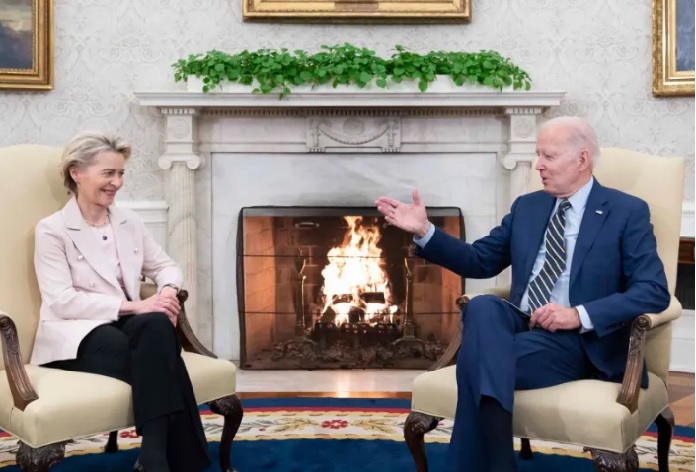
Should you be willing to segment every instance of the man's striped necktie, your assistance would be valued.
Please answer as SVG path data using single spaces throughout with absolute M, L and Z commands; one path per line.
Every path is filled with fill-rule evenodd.
M 567 199 L 563 199 L 560 204 L 558 209 L 551 219 L 546 231 L 545 240 L 546 254 L 544 263 L 540 272 L 530 283 L 528 292 L 530 313 L 533 313 L 536 309 L 549 303 L 550 295 L 555 284 L 566 266 L 566 252 L 564 235 L 565 225 L 565 211 L 571 207 L 570 203 Z

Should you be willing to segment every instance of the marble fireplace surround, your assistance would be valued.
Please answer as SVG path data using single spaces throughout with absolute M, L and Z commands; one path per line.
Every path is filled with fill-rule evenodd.
M 203 343 L 223 358 L 238 360 L 240 335 L 235 293 L 231 300 L 227 293 L 234 292 L 234 267 L 220 269 L 220 236 L 214 234 L 221 221 L 235 227 L 238 208 L 231 208 L 225 217 L 214 206 L 217 191 L 231 196 L 245 190 L 222 182 L 220 174 L 246 171 L 236 165 L 254 158 L 267 163 L 274 158 L 316 159 L 321 156 L 335 163 L 358 156 L 376 160 L 401 155 L 417 165 L 423 159 L 422 172 L 426 173 L 436 165 L 439 157 L 463 159 L 470 155 L 472 163 L 495 162 L 493 215 L 476 221 L 477 230 L 467 232 L 467 241 L 486 231 L 508 211 L 512 201 L 524 191 L 534 157 L 536 132 L 543 113 L 562 102 L 564 91 L 499 91 L 480 88 L 455 88 L 451 90 L 417 91 L 379 91 L 358 92 L 349 90 L 294 93 L 282 100 L 276 95 L 258 95 L 243 91 L 235 92 L 150 91 L 134 93 L 139 106 L 155 108 L 164 115 L 164 141 L 157 165 L 166 172 L 168 210 L 166 238 L 168 251 L 182 266 L 190 296 L 188 307 L 194 329 Z M 353 199 L 352 204 L 370 206 L 375 194 Z M 222 269 L 231 272 L 224 285 L 219 279 Z M 502 274 L 497 283 L 507 281 L 507 274 Z M 275 176 L 275 181 L 283 182 L 284 175 Z M 244 178 L 236 175 L 237 186 Z M 274 173 L 270 165 L 263 171 Z M 278 204 L 261 201 L 256 204 Z

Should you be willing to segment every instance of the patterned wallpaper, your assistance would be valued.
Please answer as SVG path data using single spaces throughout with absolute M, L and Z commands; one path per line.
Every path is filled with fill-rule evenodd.
M 529 71 L 535 87 L 567 91 L 567 102 L 552 114 L 578 114 L 588 117 L 597 129 L 602 145 L 622 146 L 663 155 L 685 155 L 688 159 L 685 200 L 694 200 L 694 98 L 653 98 L 651 94 L 651 0 L 473 0 L 473 23 L 460 25 L 320 25 L 246 24 L 241 21 L 241 0 L 55 0 L 55 90 L 48 92 L 16 93 L 0 92 L 0 146 L 23 142 L 61 145 L 81 128 L 97 128 L 117 131 L 132 141 L 135 147 L 122 199 L 163 199 L 162 175 L 155 164 L 161 140 L 160 118 L 154 111 L 137 107 L 131 95 L 136 90 L 174 88 L 170 64 L 182 56 L 214 48 L 236 50 L 244 48 L 277 47 L 316 49 L 322 44 L 349 41 L 388 54 L 395 43 L 417 50 L 442 49 L 496 49 Z

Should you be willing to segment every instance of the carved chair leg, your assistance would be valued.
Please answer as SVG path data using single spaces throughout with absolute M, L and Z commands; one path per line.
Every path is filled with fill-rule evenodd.
M 243 417 L 243 408 L 240 399 L 235 395 L 231 395 L 211 402 L 209 404 L 211 411 L 219 415 L 224 416 L 224 423 L 220 445 L 220 464 L 222 472 L 235 472 L 231 465 L 231 452 L 233 440 L 241 424 Z
M 530 441 L 528 438 L 521 438 L 521 447 L 519 453 L 520 459 L 525 460 L 529 460 L 533 459 L 533 452 L 531 448 Z
M 638 456 L 635 450 L 635 445 L 632 445 L 626 452 L 622 453 L 609 452 L 591 448 L 583 448 L 591 453 L 594 466 L 597 472 L 634 472 L 638 471 L 639 463 Z
M 428 468 L 424 438 L 425 434 L 435 429 L 441 419 L 436 417 L 417 412 L 411 412 L 407 418 L 404 427 L 404 437 L 416 465 L 416 472 L 428 472 Z
M 19 446 L 16 455 L 16 460 L 22 471 L 23 472 L 48 472 L 51 466 L 59 463 L 64 459 L 65 451 L 65 447 L 68 441 L 59 442 L 35 449 L 27 445 L 23 442 L 19 441 Z
M 659 472 L 669 472 L 669 458 L 670 448 L 675 422 L 674 416 L 672 410 L 668 407 L 656 418 L 657 434 L 658 438 L 657 440 L 658 444 L 657 448 L 658 454 L 658 468 Z
M 105 454 L 106 453 L 115 453 L 119 451 L 119 448 L 117 440 L 118 440 L 118 431 L 112 431 L 109 435 L 108 441 L 104 449 Z

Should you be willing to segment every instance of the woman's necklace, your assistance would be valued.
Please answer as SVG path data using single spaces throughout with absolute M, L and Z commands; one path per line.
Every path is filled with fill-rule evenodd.
M 94 224 L 90 222 L 83 218 L 86 224 L 87 224 L 95 228 L 104 228 L 102 231 L 102 239 L 107 241 L 108 237 L 106 233 L 106 225 L 110 223 L 110 218 L 108 212 L 106 218 L 104 222 L 98 224 Z

